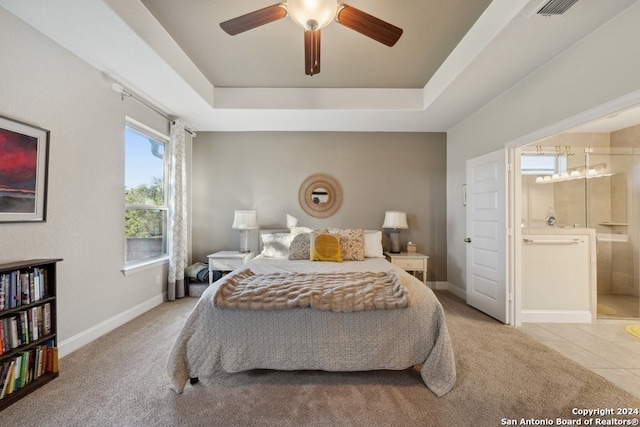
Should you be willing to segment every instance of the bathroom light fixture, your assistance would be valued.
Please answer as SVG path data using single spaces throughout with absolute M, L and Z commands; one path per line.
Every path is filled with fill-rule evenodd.
M 234 213 L 234 220 L 232 226 L 233 229 L 240 229 L 240 246 L 239 253 L 246 253 L 250 252 L 249 243 L 249 230 L 258 228 L 255 210 L 236 210 Z
M 565 172 L 561 173 L 555 173 L 551 175 L 541 176 L 536 177 L 535 182 L 544 184 L 572 180 L 576 179 L 593 178 L 611 176 L 615 174 L 607 172 L 607 163 L 601 163 L 592 166 L 588 169 L 585 167 L 581 167 L 569 169 Z
M 405 212 L 393 211 L 386 211 L 384 221 L 382 228 L 391 229 L 390 234 L 390 253 L 399 253 L 402 251 L 400 249 L 399 232 L 400 229 L 408 229 L 408 226 Z

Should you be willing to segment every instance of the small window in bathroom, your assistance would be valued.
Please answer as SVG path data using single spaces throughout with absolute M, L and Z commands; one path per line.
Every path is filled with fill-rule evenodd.
M 565 172 L 567 165 L 565 156 L 547 155 L 533 155 L 523 154 L 521 158 L 521 173 L 524 175 L 548 175 Z

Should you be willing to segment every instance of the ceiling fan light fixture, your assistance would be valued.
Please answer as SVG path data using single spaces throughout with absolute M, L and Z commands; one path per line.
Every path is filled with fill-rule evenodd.
M 227 33 L 232 36 L 281 19 L 289 15 L 293 21 L 304 29 L 305 69 L 305 74 L 312 76 L 320 72 L 320 56 L 321 30 L 334 20 L 340 24 L 363 35 L 388 46 L 393 46 L 398 40 L 402 34 L 402 29 L 360 10 L 343 3 L 338 3 L 338 0 L 287 0 L 287 1 L 271 5 L 220 23 L 220 27 Z
M 287 12 L 295 22 L 305 30 L 315 31 L 325 27 L 334 20 L 338 5 L 337 0 L 287 0 L 286 5 Z

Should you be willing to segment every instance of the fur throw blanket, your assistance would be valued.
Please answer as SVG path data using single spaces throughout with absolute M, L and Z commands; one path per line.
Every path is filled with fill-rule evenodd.
M 347 272 L 325 273 L 279 273 L 257 274 L 248 269 L 227 276 L 214 295 L 213 302 L 215 307 L 234 309 L 262 309 L 267 310 L 303 307 L 336 312 L 351 312 L 380 309 L 405 308 L 409 303 L 407 291 L 394 272 Z

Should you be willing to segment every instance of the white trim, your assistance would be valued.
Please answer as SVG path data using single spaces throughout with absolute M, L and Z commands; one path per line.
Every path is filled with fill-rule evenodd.
M 448 290 L 450 285 L 448 282 L 444 281 L 427 281 L 427 285 L 430 289 L 435 290 Z
M 146 125 L 136 120 L 126 116 L 126 124 L 125 129 L 130 128 L 136 132 L 149 137 L 157 139 L 160 143 L 164 144 L 164 178 L 163 182 L 164 198 L 164 204 L 161 206 L 133 204 L 127 204 L 125 199 L 125 214 L 128 209 L 141 209 L 156 210 L 161 212 L 165 212 L 167 223 L 169 218 L 169 205 L 168 200 L 171 189 L 170 175 L 171 143 L 170 137 L 161 133 Z M 139 272 L 163 263 L 168 263 L 169 257 L 168 251 L 169 245 L 168 242 L 166 252 L 150 259 L 135 260 L 130 262 L 125 261 L 125 265 L 121 271 L 126 276 Z M 128 237 L 124 236 L 123 242 L 125 254 L 127 253 L 126 241 Z M 168 225 L 163 237 L 169 242 Z M 125 137 L 125 147 L 127 142 Z
M 121 270 L 124 276 L 128 276 L 139 272 L 160 266 L 164 265 L 169 264 L 169 255 L 163 255 L 162 257 L 142 262 L 134 263 L 127 265 Z
M 527 322 L 534 323 L 592 323 L 592 316 L 590 311 L 576 310 L 522 310 L 520 319 L 523 323 Z
M 160 294 L 142 303 L 123 312 L 63 341 L 58 343 L 59 353 L 60 359 L 87 344 L 121 326 L 164 302 L 165 298 L 164 294 Z
M 515 139 L 504 145 L 507 147 L 518 147 L 550 137 L 569 130 L 573 128 L 586 123 L 626 109 L 640 104 L 640 89 L 626 95 L 615 99 L 580 113 L 572 116 L 548 126 Z
M 507 225 L 513 232 L 513 242 L 521 242 L 521 211 L 518 207 L 521 200 L 520 148 L 525 145 L 545 139 L 568 131 L 572 128 L 640 104 L 640 89 L 628 94 L 569 117 L 553 124 L 515 139 L 505 144 L 505 148 L 515 148 L 514 153 L 512 167 L 514 171 L 513 185 L 508 193 L 506 203 L 513 204 L 514 212 Z M 538 318 L 537 314 L 522 310 L 521 305 L 521 266 L 522 260 L 519 245 L 514 243 L 512 257 L 514 264 L 508 280 L 512 281 L 507 287 L 513 290 L 510 304 L 513 311 L 512 325 L 518 327 L 532 316 Z M 583 322 L 587 323 L 592 322 L 590 314 L 589 319 Z
M 128 116 L 125 117 L 127 127 L 128 126 L 131 127 L 142 133 L 147 133 L 160 139 L 166 143 L 170 142 L 170 137 Z
M 522 245 L 517 243 L 522 241 L 522 229 L 520 225 L 522 221 L 522 176 L 520 172 L 521 166 L 521 147 L 509 148 L 512 161 L 512 171 L 510 181 L 512 184 L 511 190 L 507 198 L 507 202 L 512 210 L 509 223 L 507 225 L 512 232 L 510 256 L 510 265 L 508 290 L 510 290 L 510 301 L 509 305 L 512 316 L 512 320 L 511 325 L 518 327 L 522 325 L 522 300 L 521 296 L 522 290 L 522 257 L 521 253 L 522 249 Z
M 447 282 L 448 283 L 447 290 L 447 291 L 460 298 L 466 302 L 466 290 L 464 289 Z
M 430 281 L 426 283 L 428 287 L 433 290 L 443 290 L 447 291 L 460 298 L 466 301 L 466 291 L 452 284 L 447 281 Z
M 527 0 L 501 0 L 492 2 L 481 15 L 429 80 L 423 89 L 424 103 L 423 108 L 426 109 L 438 100 L 449 89 L 454 86 L 462 74 L 470 69 L 472 64 L 478 57 L 487 52 L 488 47 L 498 39 L 505 29 L 528 4 Z

